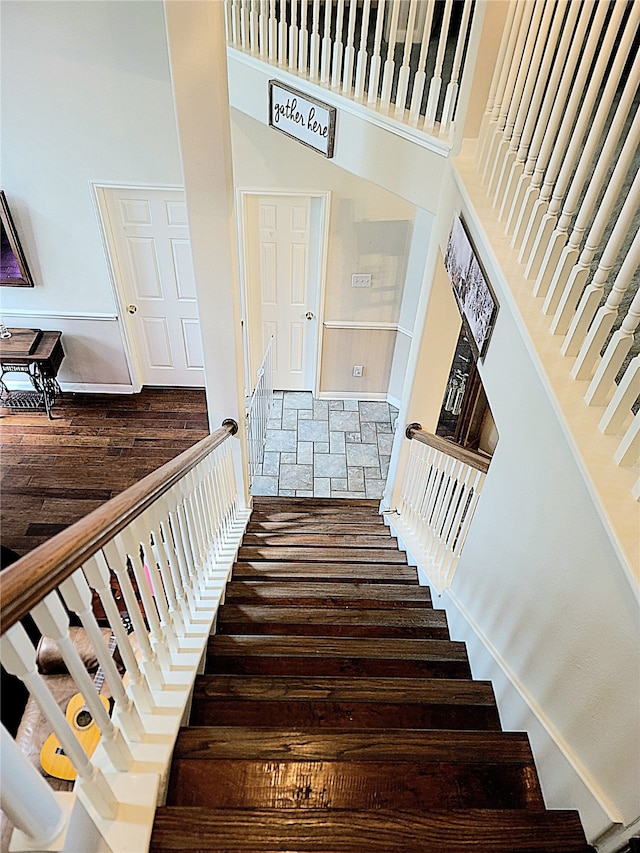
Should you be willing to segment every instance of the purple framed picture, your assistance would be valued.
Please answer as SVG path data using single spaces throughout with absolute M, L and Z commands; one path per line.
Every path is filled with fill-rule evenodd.
M 34 287 L 34 283 L 10 212 L 4 191 L 0 191 L 0 210 L 1 230 L 0 253 L 0 285 L 9 286 Z

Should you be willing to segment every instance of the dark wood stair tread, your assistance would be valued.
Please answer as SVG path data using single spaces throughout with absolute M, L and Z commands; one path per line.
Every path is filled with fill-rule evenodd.
M 431 595 L 429 588 L 418 585 L 355 583 L 304 581 L 293 583 L 275 583 L 267 581 L 239 581 L 233 580 L 226 586 L 225 601 L 229 603 L 258 603 L 278 600 L 299 605 L 318 606 L 323 603 L 328 606 L 347 601 L 359 602 L 357 606 L 379 607 L 383 602 L 386 607 L 431 607 Z
M 379 609 L 358 609 L 349 605 L 338 605 L 331 608 L 305 607 L 293 607 L 283 604 L 254 605 L 244 604 L 225 604 L 219 611 L 216 630 L 216 634 L 294 634 L 300 636 L 333 636 L 404 637 L 449 639 L 446 615 L 444 611 L 427 608 Z
M 256 561 L 261 559 L 281 561 L 293 560 L 297 561 L 306 560 L 313 562 L 355 562 L 360 563 L 369 560 L 390 563 L 407 564 L 406 555 L 396 550 L 378 547 L 351 547 L 339 546 L 333 547 L 308 545 L 291 547 L 271 545 L 240 545 L 237 560 L 250 561 Z
M 570 811 L 539 811 L 516 809 L 497 809 L 403 812 L 384 810 L 357 811 L 353 810 L 237 809 L 209 810 L 197 807 L 164 806 L 158 809 L 150 846 L 152 853 L 175 850 L 190 851 L 242 851 L 246 853 L 269 853 L 286 850 L 307 853 L 359 853 L 364 850 L 381 851 L 402 850 L 425 853 L 460 853 L 465 850 L 481 853 L 585 853 L 589 851 L 577 813 Z
M 308 520 L 282 521 L 275 521 L 256 519 L 252 516 L 246 528 L 248 534 L 283 534 L 303 532 L 306 534 L 315 532 L 345 535 L 369 535 L 379 537 L 387 537 L 391 535 L 389 529 L 384 523 L 380 523 L 380 517 L 376 517 L 369 521 L 359 519 L 348 522 L 343 520 L 332 523 L 329 530 L 326 519 L 309 518 Z
M 349 549 L 388 549 L 397 551 L 397 541 L 389 536 L 373 535 L 358 532 L 344 533 L 325 532 L 318 531 L 306 532 L 279 532 L 245 533 L 242 542 L 243 547 L 258 547 L 273 546 L 279 548 L 299 548 L 303 547 Z
M 318 562 L 310 565 L 306 562 L 261 560 L 262 561 L 239 561 L 234 564 L 232 574 L 233 580 L 248 579 L 273 579 L 299 581 L 311 578 L 318 582 L 343 581 L 348 582 L 365 581 L 369 583 L 408 583 L 414 585 L 418 584 L 417 571 L 415 567 L 399 564 L 373 563 L 369 562 L 361 563 Z

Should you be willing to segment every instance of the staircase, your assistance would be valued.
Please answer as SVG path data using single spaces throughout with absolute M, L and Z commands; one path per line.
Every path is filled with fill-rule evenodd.
M 206 670 L 196 682 L 190 725 L 181 730 L 175 749 L 166 805 L 158 809 L 150 849 L 155 853 L 170 851 L 325 851 L 394 851 L 518 853 L 589 850 L 576 812 L 546 811 L 527 735 L 502 732 L 491 684 L 472 680 L 464 644 L 450 641 L 444 611 L 433 610 L 429 589 L 421 586 L 377 512 L 377 501 L 255 497 L 253 512 L 209 647 Z

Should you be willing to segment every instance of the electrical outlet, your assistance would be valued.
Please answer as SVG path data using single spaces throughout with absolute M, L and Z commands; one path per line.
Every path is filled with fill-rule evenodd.
M 372 277 L 370 274 L 353 274 L 352 277 L 352 287 L 371 287 Z
M 362 377 L 363 375 L 363 366 L 361 365 L 353 365 L 352 374 L 353 377 Z

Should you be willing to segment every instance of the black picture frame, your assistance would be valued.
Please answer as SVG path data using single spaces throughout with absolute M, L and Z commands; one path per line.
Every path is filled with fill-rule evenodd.
M 34 287 L 35 283 L 31 275 L 28 264 L 11 215 L 4 191 L 0 190 L 0 209 L 1 231 L 0 260 L 0 285 L 18 287 Z
M 470 237 L 468 230 L 460 214 L 455 213 L 445 253 L 444 262 L 475 359 L 482 360 L 486 353 L 499 309 L 496 297 Z

